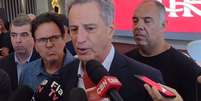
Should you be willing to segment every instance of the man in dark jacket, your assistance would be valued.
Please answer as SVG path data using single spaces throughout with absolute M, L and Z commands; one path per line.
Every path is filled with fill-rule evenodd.
M 10 33 L 12 45 L 14 49 L 14 53 L 13 53 L 6 57 L 1 60 L 0 68 L 4 69 L 8 74 L 11 80 L 12 90 L 14 90 L 17 88 L 19 80 L 21 73 L 24 69 L 24 67 L 23 65 L 34 60 L 38 58 L 39 56 L 34 49 L 34 41 L 31 32 L 31 19 L 26 15 L 20 15 L 12 21 L 11 26 L 11 33 Z

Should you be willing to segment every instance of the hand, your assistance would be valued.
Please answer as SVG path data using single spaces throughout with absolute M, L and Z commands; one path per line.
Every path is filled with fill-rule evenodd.
M 151 97 L 152 97 L 153 101 L 183 101 L 182 97 L 179 95 L 177 91 L 171 88 L 161 84 L 160 85 L 169 90 L 173 92 L 176 96 L 175 98 L 168 98 L 161 95 L 158 90 L 157 91 L 155 87 L 151 88 L 149 85 L 145 84 L 144 86 L 145 88 L 148 92 Z
M 100 97 L 96 92 L 96 87 L 93 87 L 86 90 L 86 92 L 88 97 L 88 101 L 110 101 L 109 98 Z
M 1 50 L 1 56 L 4 56 L 2 57 L 7 56 L 9 55 L 9 49 L 5 47 L 2 47 Z
M 201 75 L 197 77 L 197 81 L 200 85 L 201 84 Z

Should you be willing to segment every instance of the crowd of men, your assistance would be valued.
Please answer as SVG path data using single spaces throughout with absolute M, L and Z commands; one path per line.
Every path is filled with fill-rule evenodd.
M 112 43 L 112 39 L 115 32 L 114 17 L 114 5 L 112 0 L 74 0 L 67 8 L 68 17 L 52 12 L 43 13 L 35 17 L 23 14 L 20 15 L 13 20 L 10 25 L 10 30 L 6 37 L 3 42 L 6 40 L 12 44 L 12 48 L 5 46 L 10 43 L 0 47 L 1 51 L 0 68 L 0 100 L 5 101 L 13 95 L 12 92 L 18 90 L 19 86 L 25 85 L 31 88 L 34 93 L 30 100 L 33 99 L 40 101 L 70 101 L 71 97 L 71 90 L 74 88 L 81 88 L 85 91 L 88 101 L 156 101 L 199 101 L 201 94 L 199 94 L 200 86 L 199 80 L 197 80 L 201 74 L 201 68 L 190 58 L 183 54 L 165 41 L 164 35 L 167 24 L 165 6 L 156 0 L 144 0 L 135 10 L 132 17 L 133 25 L 133 37 L 136 43 L 137 48 L 125 54 L 119 53 Z M 97 92 L 98 87 L 96 81 L 92 78 L 96 78 L 104 73 L 119 80 L 121 87 L 119 87 L 118 91 L 110 92 L 110 90 L 115 88 L 117 85 L 107 90 L 106 96 L 100 96 Z M 148 77 L 150 79 L 156 82 L 158 86 L 163 87 L 162 92 L 165 89 L 173 93 L 174 97 L 168 97 L 163 94 L 155 87 L 141 81 L 135 75 Z M 97 61 L 103 69 L 99 69 L 99 64 L 95 64 L 94 70 L 98 74 L 91 75 L 87 68 L 88 64 L 92 60 Z M 1 33 L 5 33 L 3 25 L 0 19 L 0 29 Z

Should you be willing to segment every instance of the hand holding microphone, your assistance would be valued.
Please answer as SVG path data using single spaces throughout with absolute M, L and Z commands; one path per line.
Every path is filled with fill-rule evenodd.
M 106 69 L 102 66 L 102 64 L 95 60 L 91 60 L 86 63 L 86 70 L 89 76 L 94 83 L 98 85 L 96 87 L 96 91 L 100 96 L 104 96 L 108 95 L 112 100 L 113 101 L 123 101 L 122 97 L 119 95 L 118 91 L 121 86 L 121 84 L 117 78 L 112 76 L 109 76 L 109 74 Z
M 170 91 L 171 91 L 177 96 L 174 98 L 169 98 L 162 95 L 161 96 L 161 92 L 160 94 L 159 91 L 154 87 L 151 88 L 148 84 L 145 84 L 144 86 L 145 88 L 148 92 L 151 97 L 152 97 L 153 101 L 183 101 L 182 97 L 179 95 L 177 91 L 171 88 L 164 85 L 159 84 L 162 86 Z
M 164 85 L 159 84 L 153 81 L 147 77 L 142 75 L 134 75 L 135 77 L 145 83 L 144 86 L 147 91 L 154 101 L 183 101 L 183 100 L 180 95 L 176 92 L 177 91 L 173 89 Z

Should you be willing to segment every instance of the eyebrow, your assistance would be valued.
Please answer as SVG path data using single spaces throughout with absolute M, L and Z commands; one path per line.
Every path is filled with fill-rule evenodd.
M 96 26 L 96 24 L 82 24 L 85 26 Z
M 142 17 L 133 16 L 132 19 L 139 18 L 145 19 L 146 18 L 152 19 L 153 18 L 148 16 Z
M 84 26 L 96 26 L 96 24 L 81 24 Z M 71 27 L 77 27 L 77 25 L 68 25 Z
M 19 34 L 26 33 L 30 33 L 28 32 L 23 32 L 19 33 L 13 32 L 9 32 L 12 34 Z

